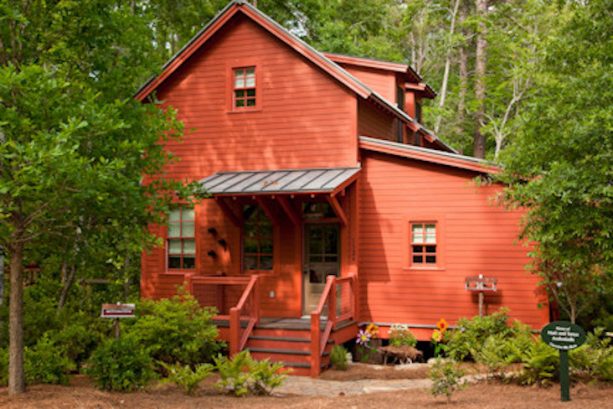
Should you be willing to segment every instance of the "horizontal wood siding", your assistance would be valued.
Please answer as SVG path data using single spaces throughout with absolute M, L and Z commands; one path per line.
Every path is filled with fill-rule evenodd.
M 361 321 L 434 325 L 442 317 L 454 324 L 459 317 L 476 315 L 478 311 L 477 295 L 464 290 L 464 277 L 481 274 L 498 278 L 499 292 L 486 296 L 488 311 L 492 312 L 503 306 L 509 307 L 512 316 L 538 329 L 548 318 L 548 309 L 542 291 L 537 288 L 538 279 L 523 268 L 529 261 L 526 248 L 517 241 L 522 211 L 507 211 L 495 203 L 494 196 L 501 191 L 498 185 L 477 187 L 473 181 L 476 173 L 375 153 L 363 153 L 364 169 L 361 176 L 360 245 Z M 442 262 L 437 270 L 410 269 L 408 255 L 408 220 L 436 220 L 439 231 L 438 255 Z
M 392 104 L 396 104 L 396 72 L 355 66 L 348 64 L 339 64 L 347 71 L 363 83 L 386 99 Z
M 329 167 L 352 167 L 357 165 L 357 121 L 356 96 L 267 32 L 242 16 L 236 16 L 201 50 L 195 53 L 158 91 L 158 99 L 177 110 L 178 116 L 185 124 L 185 135 L 182 141 L 165 142 L 165 147 L 178 159 L 165 168 L 164 177 L 190 181 L 198 180 L 220 171 Z M 275 271 L 261 280 L 260 287 L 264 316 L 299 316 L 301 312 L 301 229 L 286 221 L 287 227 L 276 227 Z M 231 223 L 214 200 L 208 198 L 196 207 L 196 243 L 197 249 L 196 274 L 241 274 L 241 230 Z M 160 247 L 143 254 L 141 290 L 144 297 L 166 297 L 172 295 L 182 279 L 167 275 L 165 249 Z M 231 68 L 256 65 L 258 110 L 251 112 L 231 112 Z M 239 289 L 228 290 L 227 303 L 236 298 Z M 164 237 L 166 228 L 152 227 L 155 232 Z M 211 298 L 211 291 L 202 291 L 202 297 Z M 228 243 L 226 250 L 219 244 L 222 238 Z M 212 227 L 217 230 L 216 236 L 207 231 Z M 214 251 L 218 257 L 208 256 L 209 251 Z
M 397 137 L 395 121 L 393 116 L 387 112 L 377 108 L 375 105 L 367 101 L 359 101 L 358 106 L 358 129 L 359 135 L 388 140 L 397 141 Z

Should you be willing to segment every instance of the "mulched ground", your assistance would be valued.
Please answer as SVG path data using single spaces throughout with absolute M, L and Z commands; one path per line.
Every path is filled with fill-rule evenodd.
M 206 386 L 194 397 L 186 396 L 173 386 L 167 385 L 159 386 L 147 391 L 126 394 L 102 392 L 94 388 L 86 377 L 76 377 L 70 386 L 38 385 L 30 387 L 25 395 L 16 398 L 8 399 L 6 388 L 0 389 L 0 407 L 14 409 L 56 408 L 60 409 L 87 408 L 105 409 L 126 408 L 184 409 L 193 408 L 262 409 L 286 408 L 295 409 L 331 409 L 432 408 L 475 409 L 479 408 L 494 409 L 536 409 L 540 408 L 555 409 L 613 409 L 613 385 L 575 385 L 571 391 L 572 402 L 561 403 L 559 397 L 559 386 L 547 389 L 483 383 L 471 385 L 465 390 L 455 394 L 451 405 L 447 405 L 444 398 L 434 398 L 425 390 L 417 390 L 377 393 L 353 396 L 318 397 L 290 396 L 237 398 L 225 396 L 211 395 L 210 385 Z

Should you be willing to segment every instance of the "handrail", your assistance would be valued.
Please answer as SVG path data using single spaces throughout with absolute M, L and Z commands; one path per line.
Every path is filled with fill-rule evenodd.
M 229 343 L 231 356 L 241 351 L 245 346 L 249 337 L 259 318 L 259 293 L 257 288 L 258 280 L 258 275 L 253 274 L 251 277 L 239 301 L 236 306 L 230 309 L 229 323 L 230 337 Z M 241 337 L 241 326 L 240 319 L 241 313 L 250 297 L 253 300 L 248 323 Z
M 327 276 L 326 281 L 326 285 L 322 293 L 317 307 L 311 314 L 311 376 L 315 377 L 319 375 L 320 371 L 321 359 L 333 329 L 337 321 L 348 319 L 355 317 L 355 282 L 356 278 L 355 274 L 348 275 L 350 276 L 338 278 L 332 275 Z M 350 287 L 350 311 L 338 317 L 336 312 L 337 302 L 336 285 L 345 283 L 349 283 Z M 328 304 L 328 313 L 327 322 L 322 335 L 321 326 L 321 317 L 326 301 Z

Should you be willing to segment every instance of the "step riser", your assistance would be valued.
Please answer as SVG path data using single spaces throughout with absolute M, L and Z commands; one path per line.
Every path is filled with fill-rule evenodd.
M 262 352 L 251 352 L 252 358 L 259 360 L 269 359 L 270 361 L 277 362 L 305 363 L 310 364 L 310 355 L 297 355 L 280 353 Z
M 310 339 L 310 331 L 304 330 L 291 330 L 275 328 L 255 328 L 251 335 L 256 336 L 282 337 L 299 338 L 303 338 Z
M 250 339 L 247 343 L 247 348 L 257 348 L 280 349 L 285 349 L 299 351 L 310 351 L 310 342 L 300 342 L 286 341 L 281 338 L 274 340 L 254 340 Z

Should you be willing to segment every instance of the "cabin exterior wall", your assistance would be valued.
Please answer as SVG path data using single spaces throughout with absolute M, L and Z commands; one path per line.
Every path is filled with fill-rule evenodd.
M 453 325 L 461 317 L 470 317 L 478 314 L 477 296 L 464 288 L 465 277 L 481 274 L 498 278 L 499 291 L 492 295 L 486 295 L 487 312 L 491 313 L 502 306 L 509 307 L 511 316 L 536 328 L 547 322 L 549 312 L 543 294 L 537 292 L 538 278 L 526 271 L 528 249 L 517 242 L 520 229 L 521 211 L 509 211 L 496 204 L 494 198 L 501 190 L 499 185 L 477 186 L 473 180 L 478 175 L 473 172 L 376 153 L 362 151 L 363 170 L 360 182 L 360 248 L 361 320 L 385 323 L 402 323 L 432 326 L 442 317 Z M 413 266 L 410 257 L 410 226 L 411 221 L 434 221 L 437 227 L 437 266 Z M 417 330 L 416 334 L 422 339 L 428 339 L 432 330 Z

